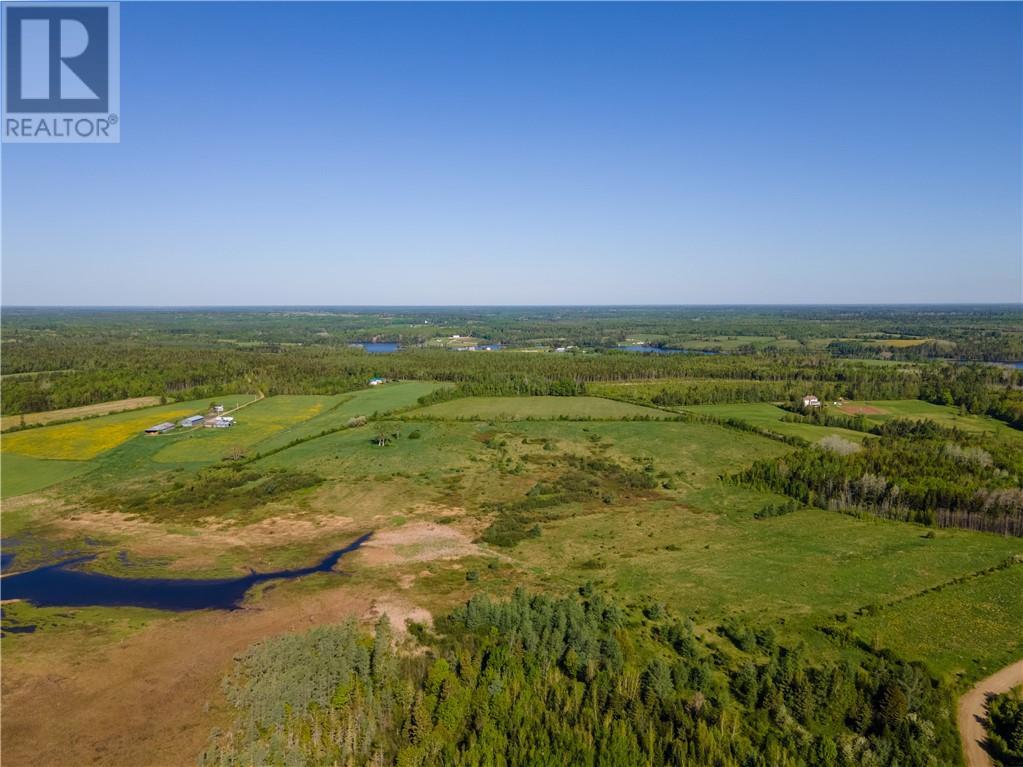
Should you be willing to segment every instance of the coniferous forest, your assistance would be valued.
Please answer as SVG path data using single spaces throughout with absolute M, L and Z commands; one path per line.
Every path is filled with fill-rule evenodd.
M 695 636 L 691 622 L 655 607 L 638 616 L 622 610 L 613 601 L 585 585 L 580 594 L 561 598 L 517 592 L 508 602 L 475 597 L 438 623 L 438 635 L 419 629 L 426 651 L 411 655 L 395 654 L 390 624 L 382 619 L 371 638 L 349 623 L 266 641 L 239 658 L 223 685 L 234 717 L 229 729 L 214 732 L 200 765 L 456 765 L 660 765 L 740 767 L 892 767 L 948 764 L 956 761 L 958 746 L 950 726 L 952 695 L 919 667 L 860 649 L 843 662 L 813 662 L 801 648 L 780 644 L 771 630 L 755 631 L 733 622 L 711 639 Z

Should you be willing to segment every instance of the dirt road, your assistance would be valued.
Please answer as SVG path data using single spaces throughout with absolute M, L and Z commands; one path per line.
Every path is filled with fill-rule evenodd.
M 1023 660 L 1019 660 L 980 682 L 960 698 L 957 711 L 957 719 L 967 767 L 990 767 L 994 763 L 982 745 L 986 737 L 985 729 L 983 723 L 986 701 L 989 694 L 1003 693 L 1023 683 Z

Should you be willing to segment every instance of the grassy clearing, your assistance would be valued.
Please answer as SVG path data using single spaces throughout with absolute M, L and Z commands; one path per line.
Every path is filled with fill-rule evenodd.
M 970 680 L 982 678 L 1023 655 L 1023 563 L 911 599 L 880 611 L 876 615 L 857 619 L 852 624 L 855 632 L 869 643 L 889 648 L 905 657 L 924 661 L 938 673 L 961 674 Z
M 737 403 L 739 404 L 697 405 L 686 406 L 682 409 L 696 413 L 709 415 L 720 418 L 732 418 L 785 435 L 798 437 L 814 442 L 831 435 L 837 435 L 860 443 L 867 435 L 853 430 L 809 424 L 785 422 L 781 420 L 788 412 L 774 405 L 766 403 Z
M 1022 439 L 1020 432 L 989 416 L 962 414 L 957 407 L 938 405 L 918 400 L 879 400 L 877 401 L 845 401 L 841 406 L 829 405 L 829 412 L 833 414 L 846 414 L 855 415 L 858 408 L 867 408 L 865 416 L 868 420 L 879 424 L 895 418 L 928 419 L 947 427 L 954 427 L 966 432 L 979 433 L 985 432 Z M 874 410 L 880 412 L 868 412 Z
M 196 413 L 205 412 L 209 404 L 208 400 L 177 403 L 138 411 L 131 411 L 93 418 L 78 422 L 35 428 L 17 432 L 3 438 L 3 451 L 40 458 L 71 460 L 88 460 L 114 448 L 135 437 L 141 437 L 144 429 L 162 421 L 176 420 Z M 234 395 L 216 400 L 230 407 L 251 400 L 253 395 Z M 177 435 L 170 433 L 152 439 L 172 438 Z
M 521 542 L 511 554 L 549 583 L 582 583 L 589 579 L 636 602 L 661 601 L 682 612 L 693 612 L 700 622 L 713 622 L 736 612 L 755 620 L 786 621 L 790 629 L 805 632 L 817 621 L 841 612 L 853 611 L 883 596 L 890 598 L 911 595 L 960 575 L 989 567 L 1023 550 L 1021 541 L 954 531 L 941 531 L 934 539 L 924 538 L 924 529 L 911 525 L 859 519 L 811 508 L 771 519 L 754 521 L 751 514 L 769 498 L 757 493 L 717 485 L 685 496 L 682 504 L 664 502 L 570 516 L 545 524 L 541 537 Z M 959 648 L 995 663 L 1005 653 L 1003 644 L 988 642 L 983 635 L 967 637 L 965 629 Z M 921 610 L 918 637 L 931 632 L 934 644 L 942 641 L 940 613 L 931 618 Z M 997 627 L 996 636 L 1019 631 L 1019 615 L 1007 612 L 990 618 Z M 1006 600 L 1019 591 L 1004 588 L 1000 592 Z M 938 602 L 950 598 L 946 591 L 934 595 Z M 951 616 L 955 608 L 946 604 L 944 614 Z M 922 643 L 917 652 L 929 652 Z
M 511 421 L 532 419 L 603 420 L 614 420 L 634 418 L 662 419 L 671 416 L 663 411 L 595 397 L 568 397 L 539 396 L 535 397 L 470 397 L 432 405 L 409 413 L 410 417 L 449 419 Z
M 29 425 L 38 425 L 98 416 L 159 405 L 160 397 L 150 396 L 104 402 L 91 405 L 18 415 L 4 416 L 0 419 L 0 430 L 5 430 L 13 428 L 22 424 Z
M 783 444 L 754 434 L 744 434 L 712 424 L 677 422 L 633 422 L 624 421 L 580 425 L 568 423 L 517 423 L 511 431 L 533 439 L 551 439 L 555 448 L 584 453 L 595 451 L 623 463 L 652 461 L 657 472 L 668 472 L 682 488 L 704 487 L 715 482 L 719 476 L 759 459 L 779 456 L 792 449 Z
M 5 452 L 0 459 L 0 497 L 6 498 L 37 491 L 90 471 L 95 465 L 86 461 L 70 461 L 42 459 Z

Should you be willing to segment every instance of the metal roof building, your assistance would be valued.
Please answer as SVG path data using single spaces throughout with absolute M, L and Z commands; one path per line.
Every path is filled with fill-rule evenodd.
M 202 422 L 205 418 L 201 415 L 193 415 L 183 419 L 179 421 L 178 425 L 186 428 L 196 425 Z
M 145 429 L 145 434 L 158 434 L 166 432 L 175 428 L 175 424 L 172 422 L 164 422 L 157 425 Z

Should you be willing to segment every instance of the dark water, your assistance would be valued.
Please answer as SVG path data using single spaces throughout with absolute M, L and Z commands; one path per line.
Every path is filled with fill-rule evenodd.
M 374 354 L 392 353 L 399 350 L 399 344 L 394 342 L 383 342 L 371 343 L 364 343 L 352 344 L 352 346 L 359 347 L 365 350 L 367 353 Z
M 249 589 L 256 584 L 273 579 L 290 579 L 332 570 L 343 555 L 359 548 L 372 534 L 366 534 L 344 548 L 333 552 L 316 565 L 304 568 L 264 573 L 253 573 L 244 577 L 229 579 L 147 579 L 123 578 L 73 569 L 77 565 L 93 557 L 82 557 L 4 577 L 0 582 L 0 596 L 4 599 L 23 599 L 39 606 L 134 606 L 176 611 L 207 609 L 236 609 Z
M 689 349 L 667 348 L 659 347 L 642 344 L 629 345 L 617 347 L 620 350 L 635 352 L 658 354 L 687 354 L 710 355 L 718 353 L 711 350 L 699 350 Z

